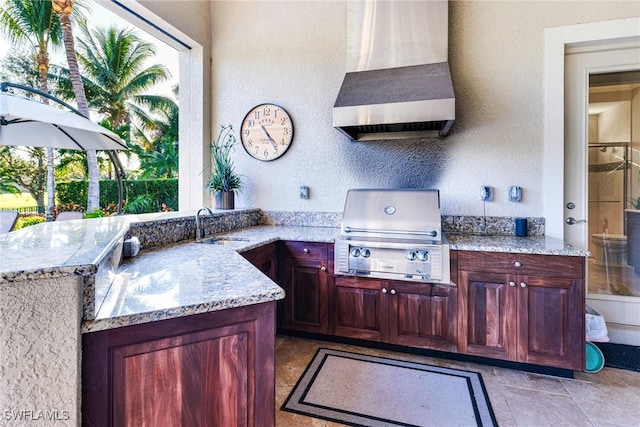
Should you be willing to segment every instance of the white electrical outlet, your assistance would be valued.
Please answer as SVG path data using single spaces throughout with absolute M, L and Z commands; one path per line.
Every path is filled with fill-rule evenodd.
M 490 186 L 481 186 L 481 200 L 484 201 L 492 201 L 493 199 L 493 188 Z

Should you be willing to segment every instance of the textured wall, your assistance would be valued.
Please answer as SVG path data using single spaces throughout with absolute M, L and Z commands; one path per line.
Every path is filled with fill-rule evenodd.
M 81 313 L 80 292 L 82 280 L 79 276 L 31 282 L 0 283 L 0 425 L 67 426 L 79 425 L 80 403 L 80 325 Z
M 449 55 L 457 101 L 457 119 L 449 137 L 444 140 L 352 143 L 332 128 L 332 107 L 344 74 L 346 49 L 346 5 L 342 2 L 236 2 L 217 1 L 212 3 L 213 43 L 213 128 L 230 122 L 238 128 L 246 112 L 260 102 L 273 102 L 287 108 L 295 123 L 295 138 L 290 151 L 278 160 L 266 163 L 251 159 L 240 146 L 234 154 L 238 171 L 245 176 L 246 187 L 238 199 L 238 205 L 271 210 L 342 211 L 346 189 L 357 187 L 427 187 L 440 188 L 444 214 L 478 215 L 483 213 L 483 204 L 479 199 L 479 185 L 495 186 L 495 201 L 486 204 L 486 215 L 505 216 L 540 216 L 542 211 L 543 105 L 544 28 L 640 15 L 638 2 L 535 2 L 451 1 L 449 8 Z M 523 203 L 507 202 L 508 185 L 521 185 L 524 190 Z M 312 198 L 303 201 L 298 198 L 298 185 L 309 185 Z

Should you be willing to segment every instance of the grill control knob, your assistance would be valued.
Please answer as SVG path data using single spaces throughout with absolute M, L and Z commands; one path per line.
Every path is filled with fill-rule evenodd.
M 351 251 L 351 256 L 355 257 L 359 257 L 361 253 L 359 248 L 353 248 Z
M 411 251 L 407 251 L 406 256 L 407 259 L 411 261 L 415 260 L 417 256 L 416 251 L 410 250 Z
M 427 261 L 429 258 L 429 252 L 427 251 L 421 250 L 417 252 L 417 257 L 419 261 Z
M 369 249 L 365 248 L 364 247 L 361 251 L 361 255 L 365 258 L 366 258 L 370 257 L 371 253 Z

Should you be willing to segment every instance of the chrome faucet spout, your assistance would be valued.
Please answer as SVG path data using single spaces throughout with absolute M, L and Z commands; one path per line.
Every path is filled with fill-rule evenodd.
M 202 237 L 203 231 L 203 227 L 201 223 L 200 216 L 201 212 L 205 211 L 208 215 L 213 216 L 213 213 L 210 208 L 206 207 L 201 207 L 197 212 L 195 216 L 196 232 L 195 231 L 196 237 L 196 241 L 200 240 Z

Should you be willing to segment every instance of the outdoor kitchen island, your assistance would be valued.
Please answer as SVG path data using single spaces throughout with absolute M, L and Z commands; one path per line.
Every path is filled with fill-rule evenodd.
M 194 222 L 192 213 L 179 213 L 72 221 L 57 224 L 51 223 L 0 236 L 0 311 L 2 315 L 2 366 L 11 367 L 0 372 L 0 378 L 8 391 L 2 394 L 0 403 L 5 413 L 19 418 L 19 411 L 30 411 L 33 419 L 40 411 L 59 418 L 64 425 L 81 424 L 81 397 L 84 411 L 99 415 L 111 410 L 112 424 L 117 426 L 125 402 L 135 403 L 152 389 L 171 397 L 169 383 L 161 376 L 147 375 L 156 370 L 173 373 L 186 381 L 190 378 L 205 387 L 218 387 L 225 371 L 245 379 L 238 368 L 252 363 L 273 366 L 274 313 L 276 301 L 283 297 L 282 289 L 251 265 L 245 258 L 265 273 L 274 272 L 272 263 L 287 266 L 295 278 L 298 273 L 309 279 L 317 276 L 319 284 L 331 286 L 334 278 L 331 254 L 338 227 L 318 227 L 259 225 L 258 210 L 236 210 L 202 218 L 209 243 L 193 243 Z M 517 253 L 584 260 L 585 254 L 554 239 L 537 236 L 527 238 L 450 235 L 452 253 Z M 115 371 L 142 382 L 124 394 L 119 394 L 98 384 Z M 128 235 L 140 235 L 144 250 L 135 258 L 120 262 L 121 242 Z M 265 379 L 262 391 L 249 384 L 239 392 L 257 399 L 268 399 L 273 390 L 273 381 Z M 226 409 L 218 411 L 234 418 L 240 412 L 224 407 L 224 402 L 195 400 L 199 405 Z M 184 369 L 213 359 L 221 361 L 210 371 Z M 252 332 L 262 344 L 262 349 L 247 350 Z M 320 320 L 332 322 L 333 313 L 325 312 Z M 123 376 L 113 377 L 115 386 L 123 386 Z M 288 301 L 296 295 L 284 283 Z M 95 284 L 106 280 L 111 285 L 105 290 Z M 230 322 L 224 316 L 237 310 L 238 315 Z M 255 425 L 268 425 L 271 418 L 267 416 Z M 170 411 L 159 411 L 159 416 L 178 416 Z M 300 224 L 293 214 L 285 223 Z M 110 351 L 113 357 L 110 361 L 104 358 Z M 203 286 L 206 281 L 220 286 Z M 121 363 L 128 356 L 131 363 Z

